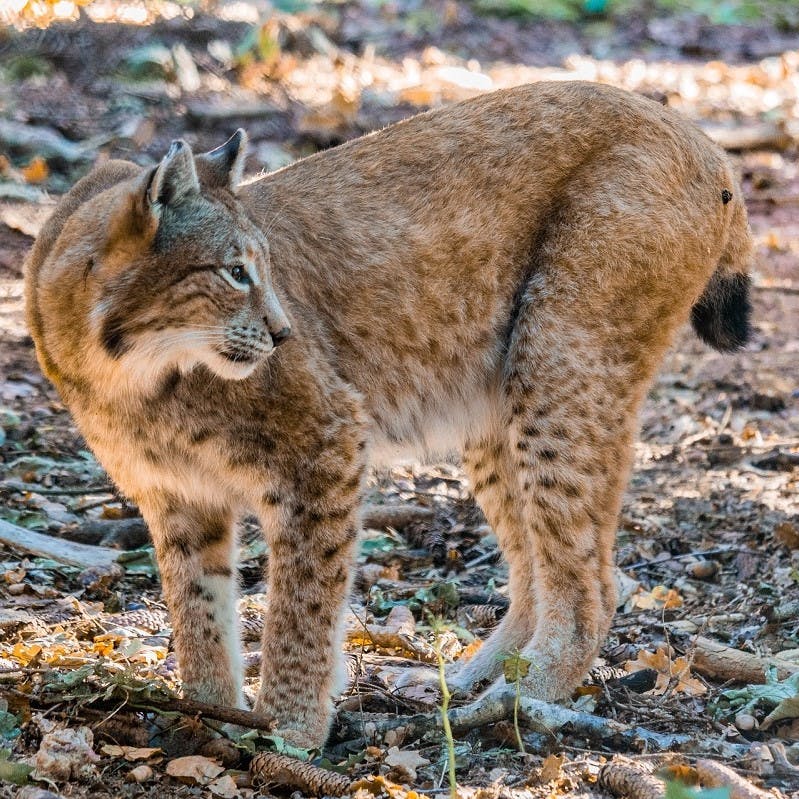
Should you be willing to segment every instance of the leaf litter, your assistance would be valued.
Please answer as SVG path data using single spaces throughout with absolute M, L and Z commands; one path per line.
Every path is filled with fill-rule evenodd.
M 256 26 L 188 6 L 169 22 L 151 5 L 92 4 L 92 14 L 122 14 L 111 24 L 88 18 L 12 35 L 2 52 L 8 82 L 0 93 L 0 142 L 11 154 L 0 165 L 0 519 L 48 535 L 94 536 L 90 523 L 136 518 L 91 458 L 55 395 L 37 371 L 21 318 L 20 261 L 49 208 L 43 191 L 60 193 L 85 172 L 93 156 L 157 159 L 170 139 L 187 134 L 201 147 L 215 146 L 227 127 L 246 124 L 254 144 L 255 168 L 272 168 L 426 108 L 522 81 L 579 77 L 613 83 L 669 102 L 736 150 L 758 247 L 755 344 L 736 357 L 716 356 L 685 335 L 669 356 L 645 407 L 635 467 L 619 526 L 620 608 L 601 658 L 571 707 L 635 729 L 688 735 L 687 761 L 702 753 L 732 764 L 788 796 L 799 784 L 791 770 L 799 760 L 795 676 L 768 671 L 773 660 L 799 667 L 799 569 L 797 487 L 797 284 L 799 171 L 796 162 L 799 49 L 772 24 L 747 22 L 721 30 L 689 14 L 563 20 L 478 16 L 467 2 L 440 3 L 431 18 L 404 1 L 391 8 L 359 2 L 279 10 Z M 117 572 L 99 573 L 4 548 L 0 598 L 0 798 L 30 780 L 36 756 L 75 796 L 121 796 L 123 781 L 157 788 L 159 796 L 254 796 L 257 789 L 239 772 L 226 770 L 221 757 L 196 755 L 199 777 L 170 776 L 182 759 L 151 743 L 155 720 L 208 729 L 200 716 L 165 709 L 180 685 L 151 550 L 122 554 Z M 379 729 L 381 720 L 411 718 L 423 705 L 393 691 L 396 670 L 434 661 L 437 642 L 448 660 L 469 657 L 507 610 L 506 572 L 460 469 L 448 464 L 396 468 L 372 477 L 369 500 L 392 511 L 415 505 L 430 513 L 364 532 L 346 644 L 351 682 L 337 706 Z M 517 754 L 513 724 L 501 720 L 459 737 L 456 758 L 462 796 L 590 794 L 617 747 L 612 738 L 593 741 L 567 730 L 522 729 L 527 755 Z M 443 771 L 441 734 L 428 731 L 416 738 L 409 723 L 352 743 L 335 732 L 323 756 L 308 752 L 305 779 L 317 780 L 320 765 L 345 772 L 347 785 L 362 795 L 418 798 L 417 790 L 437 791 Z M 265 548 L 251 519 L 243 524 L 241 577 L 246 593 L 242 606 L 249 695 L 256 687 Z M 703 640 L 763 665 L 764 684 L 720 680 Z M 715 799 L 706 788 L 679 788 L 689 772 L 671 771 L 665 782 L 670 799 Z M 264 731 L 240 741 L 245 749 L 288 749 Z M 114 71 L 125 56 L 129 65 L 149 65 L 147 77 Z M 184 21 L 190 14 L 214 38 L 202 40 Z M 626 761 L 649 762 L 624 745 Z M 109 784 L 95 781 L 98 762 Z

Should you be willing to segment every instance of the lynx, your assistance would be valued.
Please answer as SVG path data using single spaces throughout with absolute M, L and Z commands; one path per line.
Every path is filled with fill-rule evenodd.
M 725 154 L 681 116 L 642 97 L 590 83 L 542 83 L 494 93 L 419 116 L 242 184 L 246 136 L 241 130 L 217 150 L 197 156 L 180 140 L 153 169 L 114 160 L 99 166 L 68 193 L 44 228 L 27 262 L 27 314 L 41 366 L 60 392 L 90 446 L 122 491 L 138 503 L 152 533 L 185 691 L 196 699 L 243 706 L 235 600 L 234 523 L 247 510 L 259 514 L 269 547 L 267 603 L 258 711 L 276 718 L 280 734 L 303 747 L 321 745 L 329 732 L 346 602 L 359 530 L 359 500 L 368 463 L 460 450 L 471 486 L 509 561 L 510 612 L 476 655 L 450 673 L 451 684 L 465 693 L 499 678 L 502 654 L 517 649 L 535 663 L 522 687 L 531 696 L 552 701 L 568 695 L 594 660 L 614 614 L 614 531 L 642 398 L 664 352 L 689 315 L 700 337 L 722 351 L 747 342 L 751 240 L 740 190 Z

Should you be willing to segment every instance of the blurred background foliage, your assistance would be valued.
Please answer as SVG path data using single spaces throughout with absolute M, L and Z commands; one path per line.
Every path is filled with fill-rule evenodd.
M 687 15 L 702 16 L 713 25 L 733 25 L 765 21 L 784 31 L 799 31 L 799 0 L 471 0 L 471 5 L 481 14 L 522 19 L 579 22 L 605 18 L 611 20 L 633 13 L 646 16 Z M 10 24 L 34 24 L 43 27 L 58 19 L 76 19 L 81 8 L 95 3 L 99 0 L 0 0 L 0 20 Z M 343 0 L 274 0 L 270 5 L 275 12 L 293 14 L 321 5 L 333 6 L 346 4 Z M 177 0 L 172 4 L 212 12 L 218 4 L 218 0 Z M 426 12 L 432 17 L 431 24 L 438 16 L 436 11 L 420 1 L 412 12 L 420 20 Z M 364 4 L 391 11 L 393 0 L 369 0 Z M 156 0 L 144 0 L 137 5 L 163 6 Z

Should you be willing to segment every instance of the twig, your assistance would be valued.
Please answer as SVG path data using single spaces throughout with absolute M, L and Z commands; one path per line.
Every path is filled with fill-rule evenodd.
M 464 570 L 468 570 L 491 560 L 500 558 L 500 553 L 497 549 L 492 549 L 464 564 Z
M 300 790 L 309 795 L 318 796 L 343 796 L 350 792 L 351 781 L 348 777 L 281 754 L 270 752 L 263 752 L 254 757 L 250 765 L 250 773 L 256 786 L 263 787 L 270 785 L 287 785 Z
M 200 717 L 253 729 L 271 731 L 275 729 L 277 723 L 274 718 L 250 711 L 242 709 L 211 704 L 185 698 L 170 697 L 163 700 L 150 698 L 139 700 L 134 697 L 128 702 L 129 706 L 144 709 L 154 709 L 160 711 L 176 711 L 184 715 L 194 717 Z
M 114 491 L 113 487 L 109 485 L 97 486 L 87 486 L 79 488 L 49 488 L 33 483 L 24 482 L 14 479 L 7 479 L 0 482 L 0 489 L 8 488 L 16 491 L 40 494 L 44 496 L 50 495 L 55 496 L 80 496 L 92 494 L 106 494 L 113 495 Z
M 681 559 L 715 555 L 738 553 L 744 552 L 754 556 L 767 557 L 769 553 L 756 551 L 740 547 L 731 547 L 720 547 L 703 551 L 683 553 L 671 555 L 667 557 L 647 560 L 638 562 L 634 564 L 622 567 L 622 571 L 629 571 L 658 566 L 659 564 Z
M 730 791 L 730 799 L 773 799 L 773 794 L 760 789 L 750 783 L 730 768 L 720 763 L 705 759 L 699 759 L 696 764 L 697 773 L 702 784 L 711 787 L 727 787 Z
M 189 717 L 199 717 L 248 728 L 269 731 L 275 730 L 276 722 L 274 718 L 242 709 L 211 704 L 187 698 L 173 697 L 160 698 L 149 696 L 141 699 L 135 695 L 126 694 L 126 706 L 133 709 L 163 713 L 176 712 Z M 91 707 L 98 708 L 107 706 L 115 710 L 119 709 L 119 698 L 116 694 L 106 698 L 89 699 L 86 704 Z M 64 701 L 64 696 L 44 696 L 35 699 L 28 697 L 33 705 L 39 703 L 46 706 Z

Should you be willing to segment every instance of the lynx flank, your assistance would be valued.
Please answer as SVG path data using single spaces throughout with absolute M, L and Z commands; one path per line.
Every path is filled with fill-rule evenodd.
M 419 116 L 240 186 L 246 145 L 242 130 L 216 151 L 196 156 L 179 140 L 154 169 L 111 160 L 74 186 L 44 228 L 27 263 L 27 316 L 42 368 L 58 388 L 89 444 L 120 488 L 139 505 L 152 531 L 186 693 L 203 701 L 243 704 L 235 603 L 234 522 L 246 510 L 259 514 L 269 544 L 268 599 L 258 711 L 276 716 L 281 734 L 302 746 L 320 745 L 328 734 L 346 602 L 359 527 L 359 500 L 366 464 L 400 455 L 460 451 L 476 497 L 498 537 L 510 569 L 511 610 L 477 655 L 449 676 L 465 692 L 498 678 L 501 655 L 517 648 L 535 663 L 523 686 L 530 696 L 553 700 L 568 695 L 595 657 L 615 611 L 612 544 L 642 398 L 664 352 L 689 314 L 700 337 L 719 350 L 736 349 L 748 339 L 750 237 L 741 193 L 725 154 L 682 117 L 642 97 L 587 83 L 543 83 L 488 95 Z

